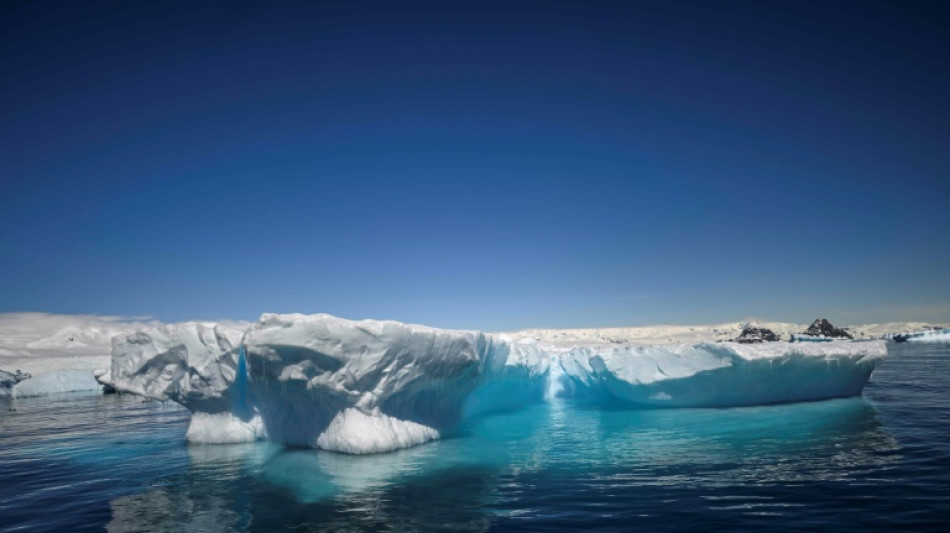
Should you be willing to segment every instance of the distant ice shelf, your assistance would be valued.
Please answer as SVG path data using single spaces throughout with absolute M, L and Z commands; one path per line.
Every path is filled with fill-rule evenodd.
M 541 341 L 526 336 L 447 330 L 390 321 L 351 321 L 328 315 L 267 314 L 245 331 L 198 323 L 161 326 L 114 338 L 111 368 L 98 379 L 118 390 L 182 404 L 194 413 L 186 436 L 191 442 L 214 443 L 244 442 L 262 439 L 355 454 L 386 452 L 427 442 L 454 430 L 464 419 L 560 398 L 579 397 L 600 405 L 615 404 L 644 407 L 728 407 L 823 399 L 859 395 L 877 363 L 886 355 L 885 341 L 836 341 L 821 343 L 770 342 L 761 344 L 715 343 L 637 345 L 588 340 Z

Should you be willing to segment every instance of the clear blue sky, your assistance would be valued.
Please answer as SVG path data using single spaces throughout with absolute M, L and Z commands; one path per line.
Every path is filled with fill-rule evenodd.
M 950 15 L 946 2 L 859 2 L 317 2 L 77 2 L 5 2 L 0 9 L 0 191 L 0 310 L 145 315 L 167 320 L 257 317 L 262 312 L 326 312 L 352 318 L 390 318 L 439 326 L 493 329 L 733 321 L 753 317 L 806 322 L 820 315 L 844 323 L 911 319 L 950 321 Z

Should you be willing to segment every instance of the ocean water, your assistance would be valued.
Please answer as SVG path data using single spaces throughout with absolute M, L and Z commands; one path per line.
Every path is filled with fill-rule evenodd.
M 950 530 L 950 344 L 891 345 L 889 357 L 875 372 L 862 397 L 818 402 L 734 409 L 606 410 L 578 402 L 562 401 L 475 420 L 441 441 L 387 455 L 351 456 L 268 444 L 192 446 L 183 441 L 189 414 L 181 408 L 126 395 L 60 397 L 40 399 L 0 400 L 0 531 L 565 531 L 649 531 L 781 529 L 795 531 Z

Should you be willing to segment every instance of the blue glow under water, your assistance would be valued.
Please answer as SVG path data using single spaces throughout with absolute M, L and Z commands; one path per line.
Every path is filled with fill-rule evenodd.
M 891 354 L 875 373 L 862 398 L 762 407 L 725 409 L 607 410 L 575 402 L 557 402 L 476 420 L 442 441 L 390 454 L 358 457 L 268 444 L 189 446 L 183 440 L 189 414 L 178 406 L 147 402 L 132 396 L 68 396 L 0 402 L 0 531 L 247 531 L 403 531 L 426 530 L 467 531 L 600 531 L 775 528 L 787 530 L 945 530 L 950 506 L 950 344 L 936 345 L 890 345 Z

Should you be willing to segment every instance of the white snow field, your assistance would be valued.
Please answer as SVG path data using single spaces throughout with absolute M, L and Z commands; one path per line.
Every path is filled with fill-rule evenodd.
M 537 330 L 495 335 L 472 331 L 445 330 L 390 321 L 352 321 L 328 315 L 266 314 L 246 331 L 194 323 L 155 327 L 114 339 L 111 368 L 99 379 L 119 390 L 177 402 L 194 412 L 187 436 L 190 441 L 212 443 L 243 442 L 260 439 L 356 454 L 384 452 L 427 442 L 453 430 L 465 418 L 563 397 L 582 397 L 598 403 L 616 403 L 647 407 L 721 407 L 823 399 L 860 394 L 876 363 L 887 354 L 884 340 L 748 344 L 705 342 L 641 345 L 624 337 L 634 330 Z
M 28 312 L 24 313 L 0 313 L 0 369 L 8 371 L 19 369 L 34 375 L 55 370 L 90 370 L 107 367 L 111 362 L 112 338 L 119 335 L 126 335 L 144 329 L 162 325 L 160 321 L 110 316 L 88 315 L 64 315 L 45 313 Z M 251 323 L 240 321 L 202 322 L 213 325 L 218 323 L 244 331 Z
M 18 369 L 35 375 L 56 370 L 88 370 L 108 366 L 111 356 L 111 340 L 112 336 L 128 334 L 144 328 L 158 326 L 160 322 L 150 321 L 128 321 L 118 317 L 83 315 L 60 315 L 45 313 L 0 313 L 0 368 L 9 372 Z

